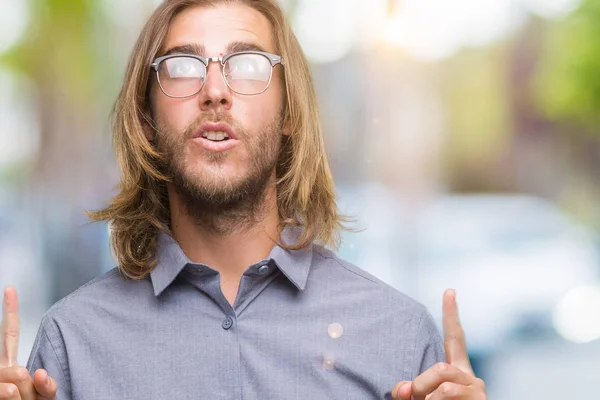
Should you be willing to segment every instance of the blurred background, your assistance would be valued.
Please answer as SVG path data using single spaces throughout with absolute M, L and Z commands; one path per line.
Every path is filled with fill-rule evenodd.
M 455 286 L 471 355 L 477 374 L 487 381 L 490 400 L 590 398 L 600 377 L 600 0 L 281 0 L 311 64 L 319 97 L 326 140 L 342 211 L 355 216 L 358 233 L 345 233 L 340 255 L 425 304 L 440 324 L 442 291 Z M 0 286 L 15 285 L 20 293 L 22 316 L 21 364 L 27 360 L 41 317 L 49 306 L 88 280 L 115 266 L 109 251 L 106 224 L 89 224 L 83 210 L 99 209 L 114 193 L 119 176 L 111 146 L 109 118 L 131 48 L 142 26 L 160 0 L 0 0 Z

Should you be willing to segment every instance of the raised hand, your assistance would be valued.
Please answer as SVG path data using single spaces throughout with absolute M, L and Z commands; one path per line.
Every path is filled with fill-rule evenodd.
M 45 370 L 41 369 L 36 371 L 32 380 L 27 369 L 18 365 L 17 360 L 19 336 L 19 326 L 18 299 L 16 291 L 13 287 L 7 287 L 4 292 L 2 320 L 0 327 L 1 332 L 0 343 L 0 400 L 54 400 L 57 392 L 57 386 L 54 380 L 50 378 Z
M 488 400 L 485 391 L 485 384 L 482 379 L 477 378 L 473 372 L 468 356 L 464 332 L 459 320 L 455 291 L 449 289 L 444 293 L 443 308 L 443 320 L 444 342 L 447 363 L 437 363 L 410 382 L 400 382 L 396 384 L 392 392 L 394 400 L 448 400 L 452 399 L 459 400 Z

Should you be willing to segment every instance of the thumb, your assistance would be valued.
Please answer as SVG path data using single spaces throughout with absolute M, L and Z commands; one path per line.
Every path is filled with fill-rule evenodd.
M 411 400 L 412 390 L 412 381 L 402 381 L 397 383 L 394 387 L 392 391 L 392 398 L 396 400 Z
M 33 380 L 34 384 L 37 394 L 36 400 L 55 400 L 57 391 L 57 385 L 54 379 L 49 376 L 46 370 L 42 369 L 38 369 L 34 374 L 34 378 Z

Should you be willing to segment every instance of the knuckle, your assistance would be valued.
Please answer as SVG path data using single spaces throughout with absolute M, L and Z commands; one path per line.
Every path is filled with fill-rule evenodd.
M 446 397 L 450 397 L 458 395 L 457 386 L 449 382 L 443 382 L 438 388 L 439 393 Z
M 442 362 L 438 362 L 440 363 L 435 364 L 433 368 L 435 371 L 441 374 L 445 373 L 449 368 L 449 364 Z
M 6 367 L 2 369 L 1 368 L 0 385 L 4 384 L 5 385 L 20 385 L 26 382 L 29 378 L 29 374 L 27 369 L 23 367 Z
M 4 337 L 7 338 L 14 339 L 19 337 L 19 333 L 18 330 L 11 329 L 4 331 Z
M 479 388 L 484 391 L 486 390 L 486 384 L 484 380 L 480 378 L 476 378 L 475 383 L 475 385 Z
M 460 332 L 451 332 L 446 334 L 445 338 L 445 342 L 454 343 L 462 343 L 465 339 L 464 333 Z
M 413 381 L 411 384 L 411 393 L 416 394 L 416 393 L 420 393 L 420 388 L 418 384 Z
M 1 386 L 0 387 L 0 400 L 9 399 L 10 399 L 18 393 L 18 389 L 16 385 L 12 384 L 5 384 Z
M 425 389 L 424 384 L 421 383 L 415 380 L 415 381 L 412 382 L 411 386 L 411 390 L 412 396 L 418 395 L 422 395 L 424 393 Z
M 16 376 L 18 380 L 22 382 L 28 380 L 29 378 L 29 374 L 27 369 L 23 367 L 18 367 L 16 371 Z

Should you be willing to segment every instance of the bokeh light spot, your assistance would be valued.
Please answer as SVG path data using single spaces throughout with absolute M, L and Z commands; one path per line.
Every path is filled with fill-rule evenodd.
M 343 327 L 341 324 L 337 323 L 333 323 L 328 326 L 328 333 L 331 338 L 336 339 L 340 338 L 343 334 Z
M 29 16 L 29 9 L 28 2 L 23 0 L 2 0 L 2 4 L 0 6 L 0 53 L 4 52 L 8 49 L 16 44 L 22 37 L 27 27 Z
M 333 355 L 331 354 L 326 354 L 323 359 L 323 367 L 328 370 L 333 370 L 335 367 L 335 359 Z
M 555 327 L 557 331 L 563 338 L 576 343 L 585 343 L 600 339 L 600 286 L 596 285 L 578 286 L 566 293 L 558 303 L 555 309 L 553 318 Z

